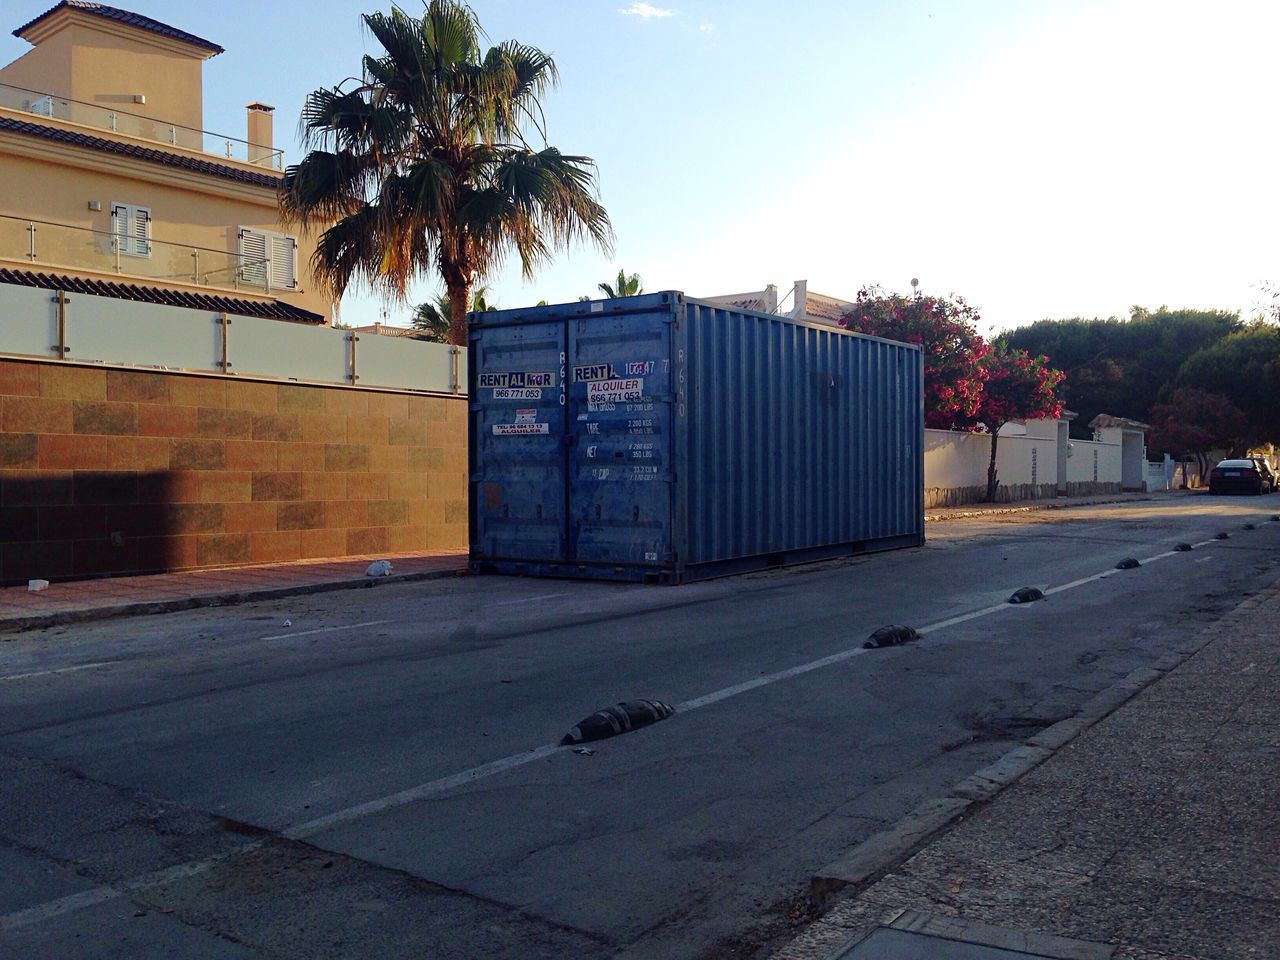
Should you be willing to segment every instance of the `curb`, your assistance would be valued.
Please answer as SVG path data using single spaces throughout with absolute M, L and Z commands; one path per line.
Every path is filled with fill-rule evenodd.
M 362 575 L 357 579 L 316 582 L 288 586 L 197 595 L 179 599 L 132 602 L 0 619 L 0 634 L 10 634 L 68 624 L 89 622 L 127 616 L 158 614 L 208 607 L 237 605 L 245 603 L 336 591 L 446 578 L 459 575 L 466 567 L 458 567 L 373 578 Z
M 1144 689 L 1191 657 L 1214 639 L 1197 637 L 1159 658 L 1151 667 L 1138 668 L 1085 702 L 1075 715 L 1051 725 L 1001 757 L 955 784 L 947 796 L 924 801 L 886 830 L 872 835 L 843 857 L 827 865 L 810 878 L 809 897 L 820 910 L 825 907 L 833 895 L 870 885 L 914 854 L 930 840 L 962 818 L 974 806 L 991 799 Z M 1248 609 L 1249 600 L 1236 609 Z
M 1120 503 L 1148 502 L 1157 499 L 1155 496 L 1138 496 L 1136 497 L 1119 497 L 1112 499 L 1095 500 L 1091 499 L 1086 502 L 1072 503 L 1060 503 L 1048 500 L 1042 503 L 1024 506 L 986 509 L 959 510 L 930 516 L 926 513 L 925 522 L 938 522 L 987 516 L 996 516 L 1044 510 L 1059 510 Z

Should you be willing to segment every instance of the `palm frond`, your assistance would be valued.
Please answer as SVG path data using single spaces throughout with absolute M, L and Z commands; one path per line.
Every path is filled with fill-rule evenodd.
M 380 239 L 376 231 L 377 211 L 369 207 L 365 207 L 337 221 L 319 236 L 311 264 L 316 280 L 328 289 L 338 293 L 344 291 L 356 279 L 374 280 L 371 264 L 378 258 Z
M 311 154 L 287 171 L 280 198 L 286 216 L 304 223 L 332 222 L 320 238 L 312 261 L 318 280 L 339 294 L 352 282 L 362 281 L 402 301 L 412 279 L 437 270 L 445 282 L 454 339 L 465 335 L 453 313 L 477 283 L 515 253 L 527 278 L 556 252 L 585 239 L 611 251 L 613 228 L 595 193 L 595 166 L 589 157 L 563 154 L 547 145 L 541 99 L 559 80 L 553 57 L 534 47 L 511 40 L 481 51 L 482 32 L 472 9 L 458 0 L 429 0 L 420 19 L 398 9 L 364 16 L 365 27 L 382 50 L 363 58 L 362 79 L 315 91 L 306 100 L 299 126 Z M 536 150 L 525 143 L 524 130 L 536 132 L 544 146 Z
M 509 138 L 517 137 L 522 120 L 533 125 L 544 143 L 547 137 L 545 116 L 541 107 L 541 99 L 549 89 L 557 85 L 559 80 L 558 70 L 552 57 L 538 48 L 508 40 L 489 52 L 489 57 L 501 60 L 505 66 L 509 85 L 504 95 L 495 106 L 495 120 L 499 135 Z
M 421 35 L 432 54 L 437 70 L 449 69 L 457 64 L 472 64 L 478 59 L 479 47 L 478 26 L 475 17 L 470 8 L 450 0 L 431 0 L 421 23 Z
M 299 164 L 288 166 L 280 188 L 279 197 L 282 212 L 287 220 L 308 226 L 316 222 L 332 223 L 336 219 L 353 213 L 363 205 L 367 185 L 376 169 L 367 155 L 344 150 L 337 153 L 312 151 Z

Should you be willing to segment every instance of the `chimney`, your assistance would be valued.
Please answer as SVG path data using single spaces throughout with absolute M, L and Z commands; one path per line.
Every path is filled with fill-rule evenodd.
M 794 284 L 794 291 L 793 308 L 791 314 L 792 318 L 804 319 L 807 313 L 807 280 L 797 280 Z
M 275 108 L 260 102 L 252 102 L 246 105 L 248 113 L 247 118 L 248 162 L 259 165 L 273 166 L 273 119 L 272 114 Z

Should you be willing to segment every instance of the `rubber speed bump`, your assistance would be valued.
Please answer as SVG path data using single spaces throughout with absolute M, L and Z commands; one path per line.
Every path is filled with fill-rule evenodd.
M 672 716 L 675 710 L 666 703 L 655 700 L 630 700 L 604 708 L 581 720 L 561 740 L 559 745 L 572 745 L 604 739 L 647 726 Z

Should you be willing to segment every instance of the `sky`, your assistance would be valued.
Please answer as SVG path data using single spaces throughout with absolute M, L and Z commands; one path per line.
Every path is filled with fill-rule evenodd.
M 1280 282 L 1280 192 L 1276 191 L 1277 85 L 1271 64 L 1280 27 L 1280 5 L 1272 0 L 793 0 L 785 5 L 763 0 L 473 0 L 472 6 L 491 43 L 515 38 L 553 54 L 562 82 L 544 101 L 550 144 L 596 160 L 599 190 L 617 235 L 615 253 L 575 247 L 526 283 L 513 262 L 489 278 L 489 302 L 504 307 L 574 300 L 624 270 L 641 274 L 646 290 L 677 289 L 696 297 L 808 282 L 809 290 L 851 300 L 864 285 L 905 293 L 916 276 L 923 292 L 962 296 L 979 310 L 984 334 L 1047 318 L 1125 316 L 1132 305 L 1257 310 L 1264 282 Z M 114 0 L 227 48 L 204 65 L 205 128 L 244 137 L 244 103 L 259 99 L 276 106 L 276 143 L 293 163 L 301 157 L 295 124 L 307 92 L 358 75 L 361 56 L 377 47 L 360 23 L 360 13 L 389 7 L 370 0 Z M 346 294 L 343 321 L 407 323 L 412 306 L 387 302 L 366 290 Z M 9 0 L 10 30 L 52 5 L 52 0 Z M 30 47 L 5 33 L 0 39 L 0 63 L 14 59 Z M 441 289 L 426 277 L 410 291 L 414 303 Z M 404 10 L 419 12 L 422 0 L 402 0 Z

